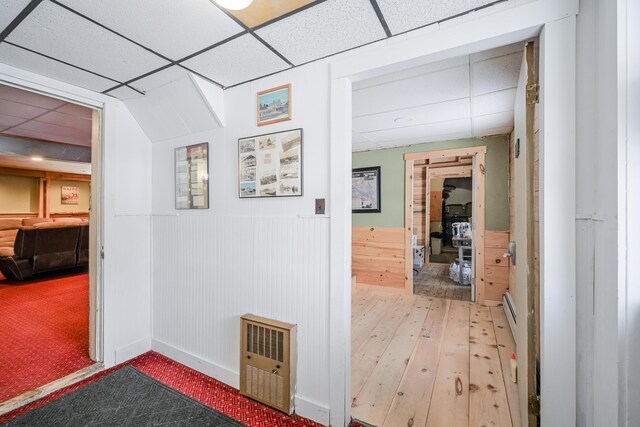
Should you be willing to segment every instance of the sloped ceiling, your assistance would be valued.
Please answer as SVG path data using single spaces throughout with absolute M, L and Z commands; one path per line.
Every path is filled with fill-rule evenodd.
M 180 78 L 188 71 L 222 88 L 227 88 L 312 61 L 482 8 L 504 0 L 292 0 L 288 1 L 256 0 L 248 10 L 231 13 L 208 0 L 5 0 L 0 2 L 0 62 L 123 99 L 144 95 L 151 88 L 161 86 Z

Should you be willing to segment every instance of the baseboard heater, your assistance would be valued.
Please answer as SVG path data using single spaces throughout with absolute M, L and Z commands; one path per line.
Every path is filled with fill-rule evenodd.
M 294 399 L 296 388 L 296 325 L 249 314 L 241 316 L 240 393 L 264 404 L 291 415 L 295 410 Z
M 512 297 L 508 291 L 503 296 L 503 305 L 506 316 L 509 323 L 512 334 L 515 340 L 516 332 L 516 307 Z

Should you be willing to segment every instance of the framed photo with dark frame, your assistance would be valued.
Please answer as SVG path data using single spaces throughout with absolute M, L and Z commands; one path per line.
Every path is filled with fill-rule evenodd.
M 174 152 L 175 166 L 175 205 L 176 209 L 209 209 L 209 191 L 208 182 L 209 178 L 208 169 L 208 142 L 194 145 L 176 148 Z
M 352 213 L 381 213 L 381 170 L 380 166 L 357 168 L 352 170 Z
M 302 128 L 238 139 L 239 198 L 245 198 L 303 196 L 302 143 Z

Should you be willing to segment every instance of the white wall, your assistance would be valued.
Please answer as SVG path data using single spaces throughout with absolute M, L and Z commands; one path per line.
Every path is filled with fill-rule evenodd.
M 153 143 L 153 344 L 155 349 L 238 387 L 240 316 L 248 312 L 298 324 L 298 368 L 297 413 L 328 424 L 329 388 L 329 328 L 328 255 L 329 221 L 327 216 L 313 216 L 315 197 L 328 199 L 329 173 L 329 70 L 326 61 L 322 61 L 225 91 L 226 128 Z M 303 127 L 303 197 L 264 199 L 238 199 L 238 138 L 279 131 Z M 174 207 L 174 147 L 209 141 L 210 209 L 177 212 Z M 256 127 L 256 92 L 287 83 L 292 83 L 293 120 L 263 127 Z
M 151 143 L 122 102 L 112 98 L 9 66 L 0 63 L 0 81 L 10 83 L 89 105 L 104 107 L 104 189 L 103 212 L 104 232 L 103 303 L 102 307 L 104 343 L 104 364 L 108 367 L 150 349 L 150 223 L 151 201 Z

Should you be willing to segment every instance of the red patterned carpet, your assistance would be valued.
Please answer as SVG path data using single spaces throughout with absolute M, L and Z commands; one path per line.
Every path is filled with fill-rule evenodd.
M 296 415 L 290 417 L 277 411 L 239 395 L 237 390 L 227 385 L 154 352 L 148 352 L 123 364 L 101 372 L 81 382 L 60 390 L 46 397 L 0 417 L 0 423 L 5 422 L 21 414 L 67 394 L 108 374 L 125 365 L 131 365 L 162 382 L 191 397 L 250 426 L 263 427 L 274 427 L 279 426 L 286 427 L 321 426 L 314 422 Z
M 89 286 L 87 274 L 81 274 L 30 281 L 19 284 L 7 281 L 0 274 L 0 402 L 73 373 L 92 364 L 88 356 L 89 308 Z

